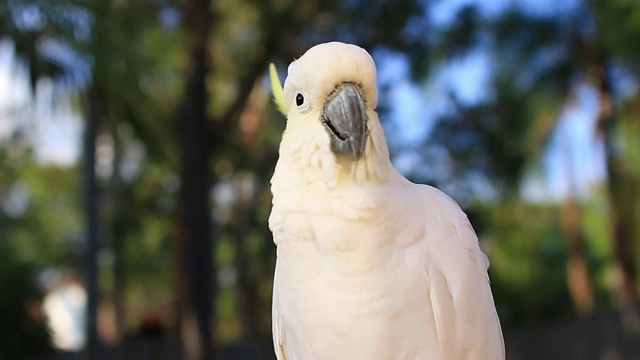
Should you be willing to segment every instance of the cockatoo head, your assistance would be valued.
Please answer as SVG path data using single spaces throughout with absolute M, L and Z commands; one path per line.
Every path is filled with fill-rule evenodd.
M 377 105 L 376 68 L 373 58 L 363 49 L 354 45 L 336 42 L 331 42 L 312 47 L 300 58 L 289 66 L 284 88 L 284 95 L 289 111 L 288 116 L 291 121 L 303 117 L 309 117 L 322 125 L 330 143 L 330 148 L 336 156 L 359 159 L 365 151 L 368 115 L 367 110 L 374 111 Z
M 375 63 L 367 51 L 357 46 L 338 42 L 329 42 L 312 47 L 301 57 L 290 64 L 284 86 L 282 107 L 288 119 L 280 150 L 280 159 L 284 157 L 296 162 L 295 166 L 306 171 L 317 169 L 323 173 L 325 179 L 330 186 L 335 185 L 342 177 L 349 176 L 360 179 L 378 176 L 379 158 L 388 159 L 388 152 L 384 135 L 375 110 L 378 100 Z

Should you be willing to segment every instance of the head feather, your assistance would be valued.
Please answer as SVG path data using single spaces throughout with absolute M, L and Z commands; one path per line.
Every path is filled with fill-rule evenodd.
M 283 87 L 279 78 L 275 65 L 271 62 L 269 69 L 271 86 L 275 104 L 276 104 L 278 109 L 287 117 L 288 111 L 283 91 Z

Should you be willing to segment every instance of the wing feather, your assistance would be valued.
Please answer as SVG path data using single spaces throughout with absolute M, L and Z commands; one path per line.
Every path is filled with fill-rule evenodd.
M 277 360 L 288 360 L 286 348 L 285 337 L 284 332 L 282 328 L 281 319 L 278 309 L 278 303 L 277 294 L 279 294 L 275 291 L 273 292 L 272 307 L 272 333 L 274 349 Z M 274 286 L 277 280 L 277 269 L 274 276 Z M 277 262 L 276 265 L 277 268 Z
M 445 336 L 445 334 L 450 334 L 455 333 L 455 312 L 453 308 L 453 304 L 449 290 L 446 283 L 446 280 L 442 273 L 432 268 L 427 273 L 431 285 L 430 292 L 430 299 L 432 304 L 437 331 L 439 344 L 444 358 L 449 359 L 454 359 L 456 355 L 448 351 L 455 348 L 454 339 L 450 336 Z
M 491 291 L 487 272 L 488 260 L 479 247 L 478 239 L 467 217 L 456 202 L 437 189 L 429 187 L 430 200 L 434 201 L 429 217 L 435 217 L 435 221 L 428 219 L 425 233 L 426 249 L 428 258 L 426 271 L 430 282 L 430 297 L 440 344 L 445 359 L 504 359 L 505 355 L 503 338 Z

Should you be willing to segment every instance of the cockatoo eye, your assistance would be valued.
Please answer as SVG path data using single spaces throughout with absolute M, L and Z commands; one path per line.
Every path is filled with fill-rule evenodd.
M 305 100 L 303 94 L 299 93 L 298 92 L 295 99 L 296 101 L 296 105 L 299 107 L 303 105 Z

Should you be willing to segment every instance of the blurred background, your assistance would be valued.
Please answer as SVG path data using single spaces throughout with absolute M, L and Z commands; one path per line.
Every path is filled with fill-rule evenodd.
M 380 111 L 395 165 L 412 181 L 435 185 L 456 199 L 468 213 L 491 260 L 490 276 L 510 359 L 640 359 L 640 317 L 638 313 L 638 270 L 640 146 L 640 2 L 633 0 L 497 0 L 382 0 L 378 1 L 260 0 L 5 0 L 0 3 L 0 325 L 0 359 L 272 359 L 270 313 L 274 247 L 267 225 L 271 199 L 269 185 L 285 120 L 272 104 L 267 75 L 268 63 L 275 62 L 284 80 L 288 63 L 314 44 L 334 40 L 356 43 L 371 52 L 379 67 Z

